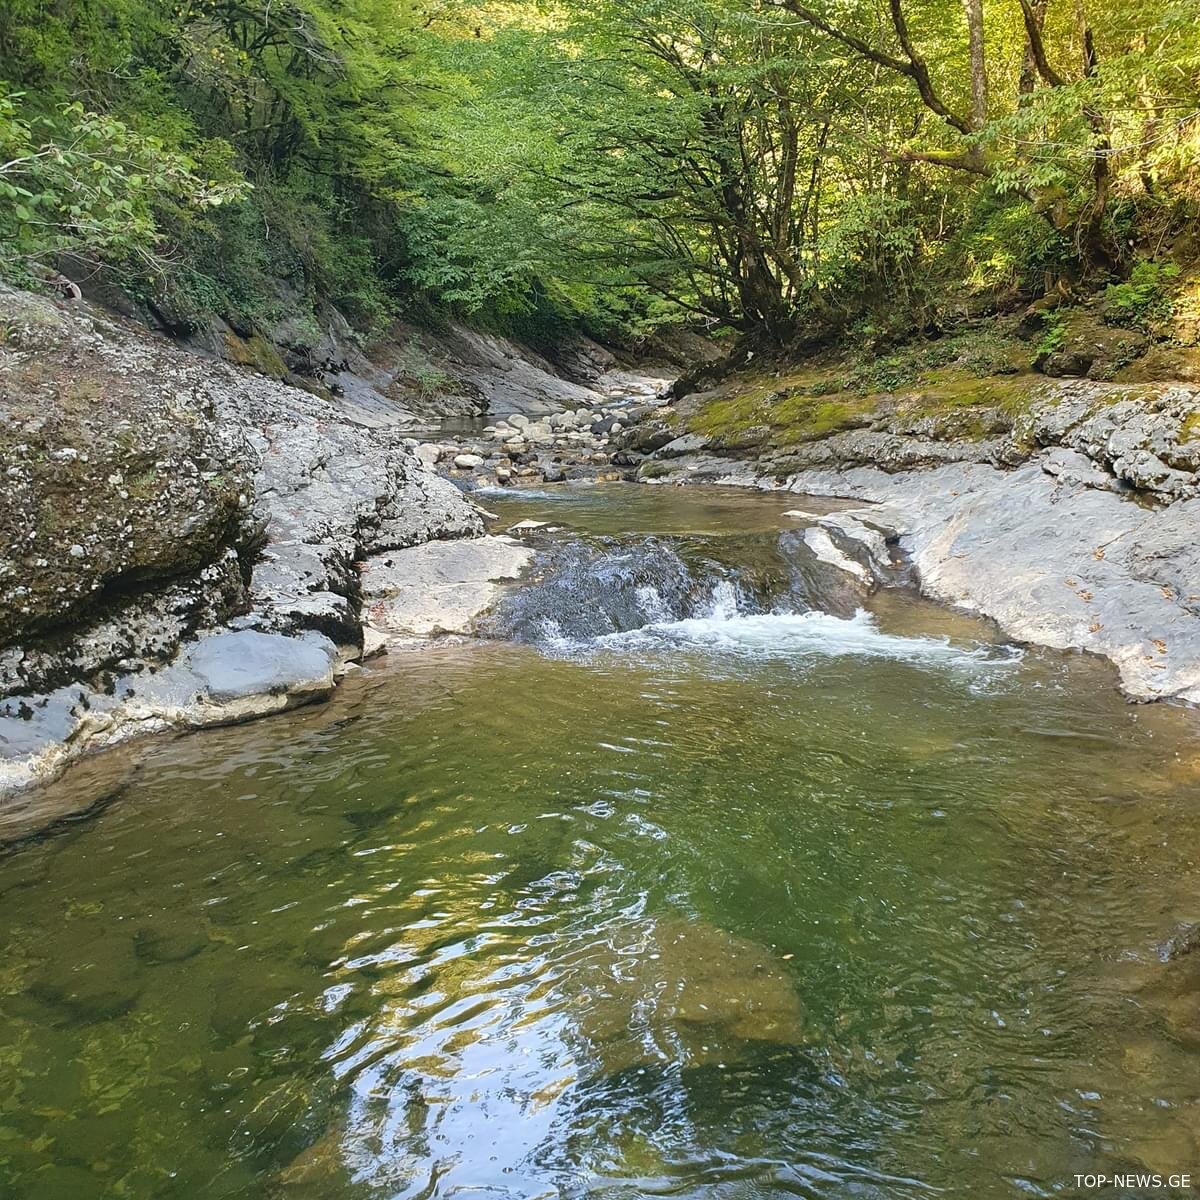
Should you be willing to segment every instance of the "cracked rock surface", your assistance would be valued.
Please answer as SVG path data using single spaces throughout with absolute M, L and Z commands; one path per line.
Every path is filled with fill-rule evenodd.
M 241 720 L 325 695 L 343 661 L 359 656 L 363 641 L 358 563 L 372 555 L 483 532 L 479 511 L 416 456 L 402 429 L 403 411 L 391 423 L 375 408 L 360 413 L 354 399 L 328 400 L 182 349 L 104 310 L 0 287 L 0 798 L 48 778 L 89 748 L 111 744 L 139 731 Z

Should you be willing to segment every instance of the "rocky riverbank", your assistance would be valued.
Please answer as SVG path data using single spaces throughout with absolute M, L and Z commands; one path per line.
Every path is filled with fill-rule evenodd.
M 1003 403 L 984 381 L 964 397 L 915 392 L 851 402 L 801 401 L 790 430 L 726 428 L 709 433 L 742 399 L 736 381 L 660 408 L 627 434 L 616 454 L 636 478 L 653 483 L 718 483 L 860 499 L 868 504 L 856 512 L 816 517 L 807 535 L 853 570 L 884 580 L 890 569 L 881 547 L 892 541 L 907 555 L 927 596 L 991 617 L 1012 637 L 1035 644 L 1100 654 L 1116 664 L 1123 692 L 1137 700 L 1171 699 L 1200 704 L 1200 387 L 1173 383 L 1128 385 L 1032 377 L 1006 382 Z
M 593 425 L 594 448 L 571 447 L 578 460 L 562 472 L 529 471 L 536 478 L 618 478 L 660 484 L 721 484 L 863 500 L 863 509 L 828 515 L 807 513 L 798 499 L 795 516 L 813 521 L 804 535 L 815 555 L 878 587 L 897 582 L 889 545 L 897 547 L 915 569 L 911 576 L 928 597 L 992 618 L 1014 639 L 1049 647 L 1100 654 L 1116 665 L 1122 690 L 1132 699 L 1200 702 L 1200 436 L 1200 388 L 1175 384 L 1130 386 L 1038 379 L 1016 413 L 982 400 L 939 412 L 895 396 L 857 410 L 856 427 L 818 434 L 781 446 L 759 432 L 756 445 L 693 431 L 711 404 L 728 402 L 728 387 L 715 397 L 635 404 L 608 411 L 605 425 Z M 433 447 L 429 458 L 449 474 L 481 485 L 525 481 L 509 468 L 508 448 L 515 430 L 499 427 L 491 435 L 499 450 L 469 440 Z M 588 468 L 595 456 L 605 460 L 603 473 Z
M 418 446 L 418 455 L 466 487 L 578 480 L 724 484 L 863 500 L 867 508 L 833 515 L 814 514 L 805 536 L 815 554 L 877 587 L 897 582 L 889 546 L 897 547 L 913 566 L 912 576 L 928 597 L 993 618 L 1009 636 L 1029 643 L 1100 654 L 1116 665 L 1122 690 L 1132 699 L 1200 702 L 1200 388 L 1186 384 L 1118 384 L 1026 374 L 942 393 L 928 390 L 871 397 L 794 398 L 783 391 L 753 396 L 753 405 L 772 413 L 793 406 L 792 420 L 778 427 L 737 425 L 728 415 L 745 411 L 747 386 L 735 378 L 710 391 L 676 397 L 650 388 L 578 415 L 569 410 L 535 422 L 519 416 L 454 439 Z
M 477 618 L 534 559 L 520 538 L 486 533 L 486 513 L 469 498 L 476 489 L 575 482 L 722 483 L 863 501 L 849 512 L 794 506 L 809 551 L 863 587 L 895 585 L 898 548 L 928 596 L 987 615 L 1018 640 L 1107 656 L 1130 698 L 1200 702 L 1200 388 L 1179 384 L 1123 384 L 1024 377 L 941 396 L 913 392 L 862 399 L 745 391 L 735 378 L 708 392 L 673 395 L 660 378 L 615 369 L 588 384 L 546 384 L 548 364 L 522 360 L 515 392 L 504 392 L 502 371 L 492 376 L 494 413 L 447 434 L 437 418 L 350 388 L 306 390 L 189 351 L 90 304 L 0 290 L 0 479 L 0 800 L 9 830 L 40 822 L 28 791 L 85 753 L 148 732 L 241 721 L 327 695 L 345 670 L 394 641 L 475 630 Z M 746 425 L 759 412 L 774 424 Z
M 431 468 L 409 429 L 430 416 L 347 389 L 317 394 L 190 351 L 104 309 L 0 288 L 0 651 L 0 800 L 9 833 L 41 822 L 29 786 L 48 781 L 79 756 L 141 733 L 240 721 L 326 695 L 349 666 L 393 637 L 463 629 L 494 595 L 496 581 L 516 577 L 530 552 L 512 539 L 485 537 L 481 511 Z M 550 375 L 548 365 L 521 361 L 510 346 L 507 361 L 520 380 L 507 404 L 536 410 L 604 395 Z M 498 398 L 506 374 L 491 376 Z
M 626 478 L 630 457 L 620 451 L 626 433 L 668 404 L 667 386 L 655 379 L 623 378 L 595 407 L 566 408 L 534 420 L 521 413 L 512 413 L 483 427 L 477 434 L 460 434 L 448 440 L 426 442 L 417 446 L 416 453 L 424 461 L 472 488 L 587 480 L 601 483 Z

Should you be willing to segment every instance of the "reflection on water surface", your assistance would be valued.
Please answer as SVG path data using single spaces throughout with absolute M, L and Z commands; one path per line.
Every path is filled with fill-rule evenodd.
M 1101 663 L 1043 653 L 1006 654 L 983 625 L 894 593 L 874 603 L 875 654 L 828 645 L 852 632 L 845 621 L 769 655 L 689 638 L 636 638 L 596 654 L 547 656 L 526 645 L 457 645 L 394 655 L 355 677 L 328 706 L 149 746 L 103 811 L 0 858 L 6 948 L 0 965 L 0 1195 L 25 1198 L 565 1196 L 839 1197 L 1072 1195 L 1076 1171 L 1195 1169 L 1200 1128 L 1200 952 L 1165 961 L 1164 938 L 1199 916 L 1200 750 L 1192 713 L 1124 705 Z M 912 638 L 943 648 L 917 654 Z

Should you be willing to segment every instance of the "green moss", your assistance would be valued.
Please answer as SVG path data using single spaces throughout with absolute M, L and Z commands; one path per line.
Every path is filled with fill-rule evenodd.
M 1029 411 L 1033 398 L 1045 383 L 1044 378 L 1029 372 L 982 379 L 948 373 L 932 382 L 922 393 L 913 410 L 920 415 L 938 415 L 949 410 L 973 408 L 997 408 L 1014 417 Z
M 1167 343 L 1152 345 L 1145 355 L 1121 368 L 1114 377 L 1120 382 L 1148 383 L 1162 381 L 1176 381 L 1190 383 L 1200 383 L 1200 347 Z
M 672 470 L 669 464 L 664 462 L 648 461 L 643 464 L 639 470 L 639 474 L 642 479 L 653 479 L 662 478 L 668 476 Z
M 738 390 L 735 394 L 711 400 L 687 420 L 688 430 L 708 436 L 727 447 L 744 444 L 753 431 L 767 429 L 769 443 L 783 448 L 819 439 L 847 429 L 860 428 L 891 416 L 923 418 L 954 414 L 953 437 L 982 438 L 995 432 L 994 409 L 1015 417 L 1027 412 L 1045 380 L 1031 373 L 978 378 L 955 366 L 929 372 L 920 388 L 899 396 L 886 392 L 860 394 L 843 391 L 831 396 L 824 390 L 829 379 L 815 376 L 792 377 L 784 388 L 775 380 L 772 387 L 760 382 Z M 980 418 L 972 424 L 970 413 L 978 409 Z
M 1195 411 L 1185 418 L 1180 427 L 1178 436 L 1180 442 L 1190 442 L 1200 440 L 1200 411 Z
M 287 375 L 287 368 L 274 345 L 263 336 L 256 334 L 248 338 L 242 338 L 228 330 L 224 335 L 229 359 L 240 365 L 250 367 L 271 378 L 282 379 Z
M 712 402 L 690 418 L 689 429 L 713 438 L 719 442 L 736 443 L 744 440 L 750 431 L 763 428 L 770 430 L 770 439 L 777 444 L 789 444 L 816 439 L 856 425 L 864 405 L 854 398 L 824 399 L 802 390 L 754 389 Z
M 1029 347 L 1005 328 L 987 327 L 966 329 L 959 333 L 934 340 L 915 341 L 883 356 L 863 356 L 844 365 L 838 375 L 841 390 L 866 395 L 883 392 L 893 392 L 929 383 L 941 372 L 949 370 L 976 379 L 1020 370 L 1028 365 Z
M 808 440 L 826 435 L 853 423 L 855 402 L 839 395 L 841 385 L 827 369 L 813 368 L 792 373 L 743 377 L 737 381 L 736 391 L 709 401 L 685 419 L 686 428 L 728 445 L 743 443 L 751 431 L 767 429 L 771 441 L 778 443 Z M 838 398 L 828 399 L 832 391 Z

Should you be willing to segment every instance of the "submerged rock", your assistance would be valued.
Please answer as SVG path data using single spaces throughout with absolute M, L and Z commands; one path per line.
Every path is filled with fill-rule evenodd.
M 273 1178 L 271 1195 L 282 1200 L 301 1200 L 306 1197 L 320 1200 L 343 1191 L 350 1183 L 350 1173 L 343 1141 L 346 1135 L 343 1127 L 338 1124 L 331 1127 L 315 1142 L 302 1151 Z
M 87 931 L 91 936 L 79 940 L 80 953 L 74 957 L 49 957 L 29 978 L 29 991 L 34 1000 L 57 1009 L 72 1020 L 84 1024 L 102 1021 L 125 1014 L 136 1005 L 143 988 L 143 975 L 137 970 L 132 941 L 98 921 L 92 921 Z
M 1200 948 L 1200 922 L 1191 922 L 1183 925 L 1159 947 L 1159 955 L 1161 960 L 1165 962 L 1173 961 L 1193 953 Z
M 569 978 L 571 1010 L 579 1033 L 609 1075 L 642 1063 L 670 1062 L 686 1067 L 736 1060 L 748 1043 L 765 1042 L 793 1045 L 805 1042 L 807 1024 L 803 1006 L 784 964 L 765 946 L 731 934 L 706 922 L 673 916 L 633 925 L 606 939 Z

